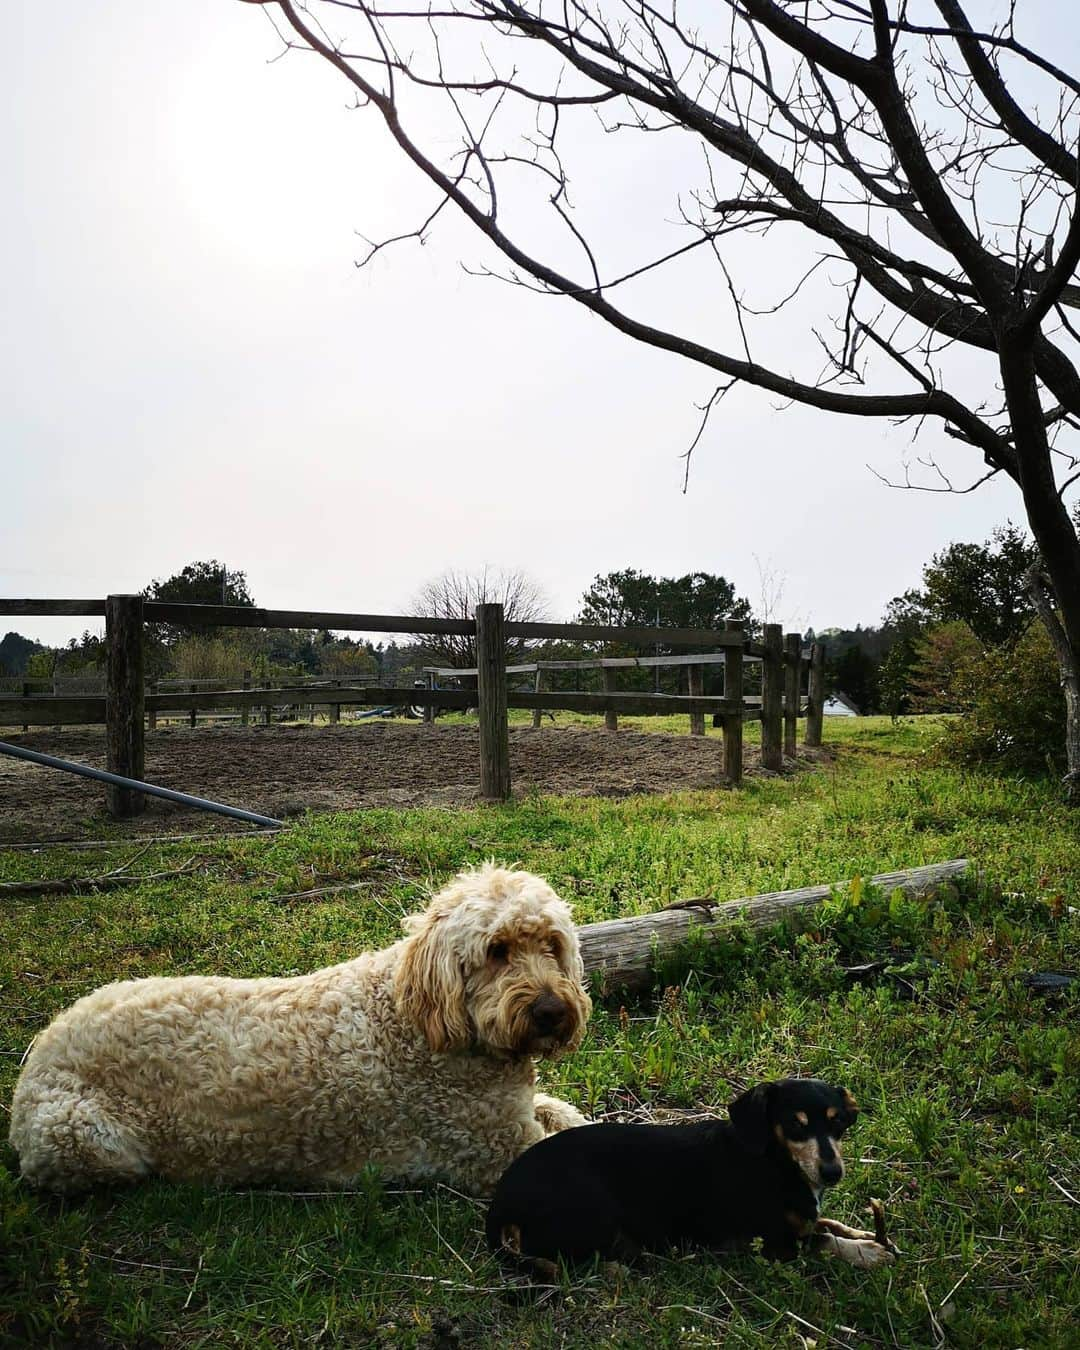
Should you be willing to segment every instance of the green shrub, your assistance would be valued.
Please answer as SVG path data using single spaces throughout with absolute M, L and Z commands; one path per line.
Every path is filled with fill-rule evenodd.
M 991 649 L 963 661 L 956 672 L 956 693 L 964 715 L 948 725 L 937 749 L 946 760 L 963 764 L 992 764 L 1001 770 L 1026 775 L 1064 771 L 1065 709 L 1058 665 L 1050 640 L 1041 624 L 1033 624 L 1015 646 Z

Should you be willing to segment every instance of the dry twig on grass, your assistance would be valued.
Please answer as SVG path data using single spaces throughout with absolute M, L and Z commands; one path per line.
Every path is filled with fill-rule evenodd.
M 69 877 L 17 882 L 0 883 L 0 899 L 11 896 L 40 895 L 67 895 L 85 890 L 104 891 L 116 889 L 126 886 L 189 875 L 198 859 L 194 857 L 175 870 L 141 874 L 128 874 L 124 870 L 134 859 L 109 872 L 87 877 Z

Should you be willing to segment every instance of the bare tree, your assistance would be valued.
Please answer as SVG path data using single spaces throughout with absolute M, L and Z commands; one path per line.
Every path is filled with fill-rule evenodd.
M 1035 597 L 1051 620 L 1068 706 L 1068 783 L 1080 799 L 1080 544 L 1063 498 L 1080 468 L 1080 335 L 1069 314 L 1080 306 L 1080 287 L 1071 280 L 1080 257 L 1080 81 L 1020 39 L 1011 3 L 1002 26 L 980 32 L 957 0 L 722 0 L 709 7 L 653 0 L 333 0 L 246 0 L 263 5 L 288 46 L 310 50 L 334 66 L 436 190 L 430 212 L 414 229 L 371 245 L 364 262 L 395 241 L 423 238 L 450 202 L 509 260 L 507 280 L 545 294 L 567 296 L 633 339 L 674 353 L 715 374 L 695 445 L 725 394 L 742 383 L 823 411 L 906 423 L 923 448 L 906 465 L 900 486 L 963 493 L 1000 474 L 1017 484 L 1042 558 Z M 608 134 L 605 162 L 614 164 L 625 137 L 640 137 L 642 194 L 681 230 L 641 259 L 609 263 L 625 245 L 624 213 L 596 209 L 604 178 L 592 147 L 595 127 Z M 657 269 L 682 269 L 697 259 L 716 267 L 715 289 L 730 307 L 725 342 L 703 341 L 685 324 L 653 322 Z M 682 167 L 692 146 L 699 165 L 673 194 L 652 155 L 658 144 Z M 786 308 L 806 335 L 800 342 L 786 329 L 764 342 L 759 331 Z M 805 246 L 807 270 L 778 296 L 774 280 Z M 960 482 L 949 449 L 965 452 L 978 467 Z M 669 292 L 692 283 L 686 271 L 672 272 Z M 804 368 L 791 374 L 781 350 Z
M 425 617 L 472 620 L 478 603 L 501 603 L 507 622 L 540 622 L 548 619 L 548 602 L 538 584 L 522 571 L 485 569 L 477 575 L 449 570 L 424 585 L 413 600 L 413 613 Z M 476 667 L 477 659 L 475 636 L 470 635 L 415 635 L 431 662 L 457 668 Z M 507 660 L 519 658 L 529 644 L 523 639 L 511 639 L 507 644 Z

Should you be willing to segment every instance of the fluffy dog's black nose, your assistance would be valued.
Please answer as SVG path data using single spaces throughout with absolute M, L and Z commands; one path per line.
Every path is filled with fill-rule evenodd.
M 561 1030 L 565 1024 L 568 1010 L 565 1003 L 554 994 L 547 992 L 538 997 L 530 1007 L 530 1016 L 534 1026 L 541 1035 L 555 1034 Z
M 834 1186 L 841 1180 L 843 1173 L 842 1165 L 837 1161 L 821 1161 L 819 1168 L 819 1174 L 821 1182 L 824 1186 Z

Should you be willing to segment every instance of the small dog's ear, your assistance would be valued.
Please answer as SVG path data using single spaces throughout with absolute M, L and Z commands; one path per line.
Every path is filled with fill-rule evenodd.
M 763 1083 L 756 1086 L 732 1102 L 729 1107 L 729 1118 L 739 1141 L 748 1152 L 757 1155 L 763 1154 L 769 1141 L 768 1122 L 768 1108 L 772 1087 L 771 1083 Z
M 397 1010 L 422 1031 L 432 1052 L 444 1052 L 468 1048 L 471 1037 L 462 973 L 453 951 L 440 930 L 443 916 L 423 914 L 410 921 L 412 936 L 407 941 L 395 976 L 394 997 Z
M 845 1123 L 845 1127 L 849 1127 L 855 1124 L 859 1113 L 859 1107 L 853 1095 L 845 1088 L 840 1089 L 843 1102 L 844 1112 L 848 1118 Z

